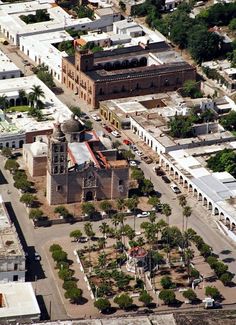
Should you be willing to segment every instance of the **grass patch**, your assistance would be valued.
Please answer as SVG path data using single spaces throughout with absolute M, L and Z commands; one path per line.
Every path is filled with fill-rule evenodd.
M 7 109 L 7 112 L 25 112 L 29 111 L 30 107 L 27 105 L 23 106 L 14 106 Z

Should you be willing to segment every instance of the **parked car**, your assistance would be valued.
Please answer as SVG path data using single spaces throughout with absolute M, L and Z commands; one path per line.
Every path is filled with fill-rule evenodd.
M 174 193 L 178 194 L 181 193 L 180 189 L 178 188 L 176 184 L 172 183 L 170 186 L 170 187 Z
M 77 242 L 84 243 L 88 242 L 88 238 L 86 237 L 81 237 L 77 240 L 79 241 Z
M 141 157 L 143 155 L 142 151 L 138 150 L 134 152 L 136 153 L 134 154 L 136 154 Z
M 129 166 L 134 167 L 138 166 L 137 165 L 136 161 L 131 160 L 130 162 L 129 160 Z
M 130 145 L 133 143 L 129 140 L 127 139 L 124 139 L 123 142 L 123 144 Z
M 112 128 L 106 125 L 105 127 L 104 125 L 104 129 L 109 133 L 111 133 L 113 131 Z
M 148 217 L 150 214 L 151 213 L 147 211 L 143 211 L 142 213 L 137 214 L 137 218 L 141 218 Z
M 141 159 L 141 161 L 142 159 L 145 163 L 150 164 L 154 161 L 153 160 L 151 157 L 146 156 L 142 156 Z
M 138 151 L 138 149 L 135 145 L 131 145 L 131 149 L 135 152 L 136 151 Z
M 120 137 L 120 134 L 116 131 L 115 130 L 111 132 L 112 135 L 117 138 Z
M 36 261 L 40 261 L 41 259 L 41 255 L 40 257 L 39 253 L 35 252 L 34 255 L 34 260 Z
M 96 121 L 101 121 L 101 118 L 96 114 L 91 114 L 91 117 Z
M 157 176 L 161 176 L 165 175 L 165 173 L 161 168 L 160 166 L 156 167 L 156 165 L 153 169 Z
M 170 184 L 171 182 L 168 177 L 164 175 L 164 176 L 161 177 L 163 181 L 167 184 Z

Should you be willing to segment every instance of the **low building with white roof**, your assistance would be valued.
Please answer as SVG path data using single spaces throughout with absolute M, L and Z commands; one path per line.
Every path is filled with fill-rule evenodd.
M 20 242 L 18 235 L 14 226 L 11 221 L 4 203 L 2 200 L 2 197 L 0 197 L 0 283 L 4 282 L 9 282 L 13 281 L 24 282 L 25 280 L 26 267 L 25 262 L 25 253 Z M 2 309 L 1 309 L 0 316 L 1 320 Z
M 27 322 L 38 321 L 40 318 L 41 312 L 31 283 L 8 283 L 4 284 L 0 284 L 0 322 L 5 321 L 7 324 L 12 323 L 23 322 Z
M 17 78 L 21 76 L 21 70 L 12 62 L 10 58 L 1 51 L 0 52 L 0 80 L 5 79 L 13 78 Z
M 0 148 L 6 147 L 19 148 L 23 147 L 23 143 L 31 143 L 35 141 L 37 135 L 41 135 L 50 134 L 52 131 L 53 123 L 58 120 L 63 121 L 69 118 L 71 114 L 71 112 L 67 106 L 63 104 L 51 90 L 40 80 L 34 75 L 31 76 L 13 79 L 9 79 L 7 83 L 3 80 L 0 80 L 0 96 L 4 94 L 6 96 L 10 106 L 14 108 L 15 105 L 20 105 L 19 92 L 20 89 L 25 91 L 26 95 L 30 93 L 34 85 L 40 86 L 44 93 L 45 97 L 43 100 L 45 107 L 42 111 L 43 117 L 42 121 L 37 121 L 25 112 L 21 112 L 3 113 L 0 123 Z M 27 103 L 27 98 L 24 99 Z

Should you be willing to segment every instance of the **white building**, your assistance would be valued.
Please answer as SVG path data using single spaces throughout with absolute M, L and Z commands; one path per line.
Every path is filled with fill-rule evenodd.
M 5 322 L 5 324 L 11 324 L 19 322 L 26 322 L 39 321 L 41 313 L 37 302 L 33 288 L 31 283 L 9 283 L 5 284 L 0 284 L 0 322 Z
M 0 80 L 5 79 L 13 78 L 17 78 L 21 76 L 21 70 L 12 62 L 10 58 L 1 51 L 0 52 Z
M 63 121 L 67 119 L 71 116 L 71 112 L 67 106 L 63 104 L 51 90 L 40 80 L 34 75 L 31 76 L 13 79 L 9 79 L 7 83 L 3 80 L 0 80 L 0 96 L 4 94 L 7 98 L 10 106 L 14 106 L 19 105 L 19 89 L 25 90 L 26 94 L 29 94 L 33 85 L 40 86 L 44 93 L 45 97 L 43 100 L 45 107 L 42 111 L 43 117 L 44 117 L 42 121 L 36 121 L 33 117 L 28 116 L 27 112 L 22 113 L 16 112 L 1 114 L 0 129 L 0 147 L 22 148 L 24 143 L 30 143 L 34 141 L 37 135 L 41 135 L 46 134 L 52 130 L 53 123 L 58 120 Z
M 4 203 L 2 202 L 2 198 L 0 198 L 0 282 L 8 282 L 12 281 L 25 282 L 25 275 L 26 271 L 25 264 L 25 254 L 20 242 L 18 235 L 14 226 L 11 222 L 7 211 Z M 1 318 L 1 311 L 0 313 L 0 320 Z

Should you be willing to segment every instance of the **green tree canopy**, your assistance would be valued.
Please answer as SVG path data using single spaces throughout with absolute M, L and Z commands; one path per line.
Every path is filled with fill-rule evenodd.
M 37 220 L 43 216 L 43 214 L 42 210 L 38 209 L 31 209 L 29 214 L 29 218 L 35 220 Z
M 213 156 L 207 160 L 207 167 L 214 171 L 215 172 L 221 172 L 226 171 L 230 173 L 233 177 L 236 177 L 236 154 L 233 149 L 222 149 L 224 150 L 220 151 Z
M 8 147 L 4 147 L 6 148 L 2 148 L 1 153 L 4 157 L 10 158 L 12 155 L 12 149 Z
M 37 200 L 37 196 L 34 195 L 30 193 L 25 193 L 21 196 L 20 201 L 21 202 L 25 204 L 26 204 L 26 206 L 30 207 L 34 205 L 34 204 Z
M 207 286 L 205 289 L 205 293 L 207 297 L 208 296 L 216 300 L 220 298 L 221 295 L 219 291 L 216 287 Z
M 102 312 L 106 311 L 106 310 L 110 309 L 111 305 L 108 299 L 104 298 L 99 298 L 94 302 L 94 306 L 99 310 Z
M 19 163 L 16 160 L 12 159 L 7 159 L 7 160 L 4 167 L 5 169 L 10 171 L 12 173 L 16 172 L 19 167 Z
M 74 230 L 70 232 L 70 237 L 74 238 L 76 240 L 80 239 L 82 236 L 82 231 L 79 229 L 75 230 Z
M 139 296 L 139 301 L 143 303 L 145 307 L 146 306 L 149 306 L 151 303 L 153 299 L 151 295 L 145 290 L 142 290 Z
M 114 300 L 115 303 L 122 309 L 128 309 L 133 304 L 133 300 L 128 294 L 124 293 L 120 295 L 115 297 Z
M 162 301 L 163 299 L 164 304 L 168 305 L 172 304 L 176 301 L 176 297 L 174 291 L 170 289 L 163 289 L 165 290 L 161 290 L 159 294 L 159 297 Z
M 81 301 L 83 292 L 80 288 L 74 288 L 76 287 L 72 288 L 71 288 L 65 292 L 65 298 L 70 300 L 70 302 L 74 304 L 78 304 Z
M 191 289 L 187 289 L 187 290 L 183 292 L 183 297 L 187 299 L 192 302 L 196 300 L 197 298 L 197 296 L 194 290 Z
M 93 214 L 94 214 L 96 210 L 93 204 L 89 202 L 84 202 L 81 207 L 82 209 L 82 213 L 85 214 L 86 214 L 91 218 Z

